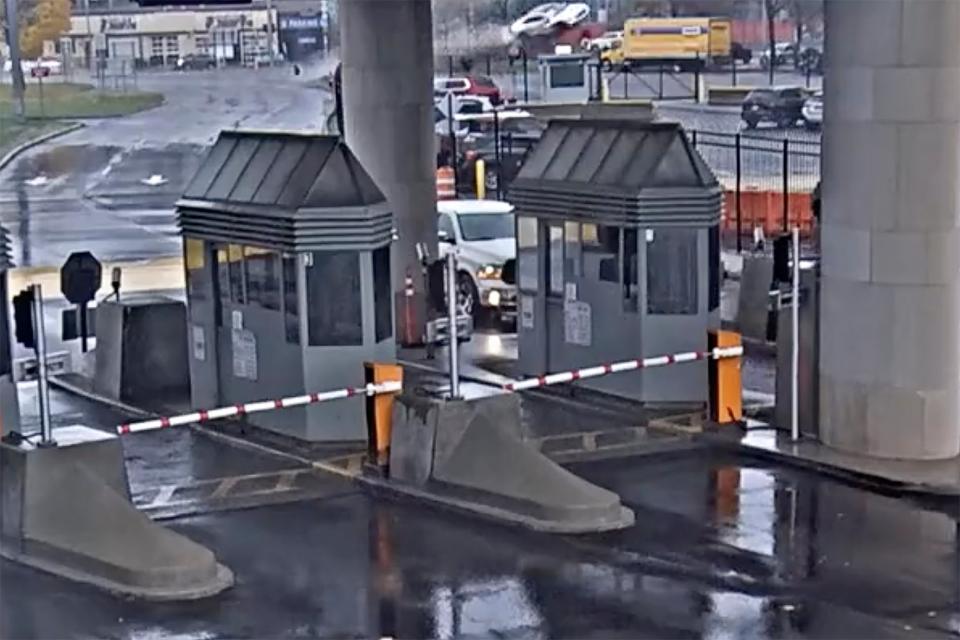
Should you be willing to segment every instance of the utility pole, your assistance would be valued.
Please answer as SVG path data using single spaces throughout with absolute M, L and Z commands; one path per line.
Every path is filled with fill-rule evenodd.
M 22 121 L 25 117 L 25 82 L 21 65 L 18 18 L 18 0 L 5 0 L 6 19 L 6 37 L 10 53 L 12 90 L 14 101 L 14 112 L 17 119 Z
M 276 57 L 275 52 L 276 51 L 275 47 L 274 36 L 275 32 L 273 16 L 273 9 L 272 0 L 266 0 L 267 19 L 268 31 L 268 44 L 269 66 L 274 66 Z

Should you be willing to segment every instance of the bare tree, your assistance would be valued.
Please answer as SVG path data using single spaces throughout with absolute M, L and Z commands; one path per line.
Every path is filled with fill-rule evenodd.
M 776 63 L 777 65 L 776 44 L 776 21 L 780 14 L 786 10 L 792 0 L 763 0 L 764 11 L 767 23 L 767 27 L 769 50 L 769 82 L 772 86 L 774 82 Z

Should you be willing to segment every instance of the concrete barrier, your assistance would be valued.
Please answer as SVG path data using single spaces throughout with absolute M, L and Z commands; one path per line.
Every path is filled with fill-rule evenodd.
M 751 86 L 739 86 L 735 87 L 727 86 L 711 86 L 707 88 L 707 104 L 717 106 L 740 106 L 745 98 L 755 88 Z
M 218 563 L 212 551 L 154 523 L 131 504 L 120 440 L 115 436 L 83 427 L 55 428 L 53 435 L 59 447 L 39 449 L 27 444 L 15 446 L 0 443 L 0 514 L 0 555 L 67 578 L 126 595 L 161 600 L 194 599 L 216 594 L 234 584 L 231 571 Z
M 190 398 L 190 377 L 187 357 L 186 308 L 182 302 L 163 297 L 145 297 L 127 301 L 101 303 L 97 309 L 97 337 L 95 391 L 112 399 L 133 402 L 154 399 L 158 396 Z
M 634 515 L 615 494 L 588 482 L 561 467 L 521 439 L 519 399 L 515 394 L 496 395 L 472 400 L 448 400 L 403 393 L 395 402 L 389 470 L 391 483 L 415 487 L 420 497 L 433 497 L 446 505 L 538 530 L 560 533 L 583 533 L 623 528 L 633 523 Z

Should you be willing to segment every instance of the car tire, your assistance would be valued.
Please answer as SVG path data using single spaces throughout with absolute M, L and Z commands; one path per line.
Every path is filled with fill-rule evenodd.
M 776 121 L 779 128 L 786 129 L 790 129 L 795 125 L 795 121 L 788 116 L 782 116 Z
M 744 118 L 744 122 L 748 130 L 756 129 L 759 122 L 756 118 Z
M 478 290 L 472 279 L 467 273 L 462 272 L 457 275 L 457 307 L 458 313 L 464 313 L 470 315 L 474 318 L 478 318 L 481 312 L 481 308 Z

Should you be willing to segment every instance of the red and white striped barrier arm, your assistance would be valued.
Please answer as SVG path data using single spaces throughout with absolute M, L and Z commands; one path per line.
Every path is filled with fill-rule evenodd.
M 712 359 L 716 360 L 743 356 L 743 346 L 733 346 L 731 347 L 719 347 L 709 351 L 689 352 L 640 359 L 636 359 L 601 365 L 570 371 L 554 373 L 504 384 L 503 389 L 509 392 L 518 391 L 556 384 L 566 383 L 578 380 L 603 376 L 609 374 L 702 360 Z
M 116 428 L 117 433 L 122 435 L 131 433 L 184 425 L 194 423 L 202 424 L 214 420 L 235 416 L 318 403 L 361 395 L 371 396 L 402 391 L 402 383 L 395 381 L 376 384 L 368 384 L 363 387 L 346 388 L 337 390 L 278 399 L 261 401 L 201 411 L 170 417 L 165 417 L 134 423 L 123 424 Z

